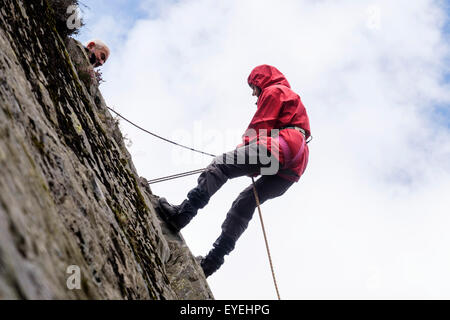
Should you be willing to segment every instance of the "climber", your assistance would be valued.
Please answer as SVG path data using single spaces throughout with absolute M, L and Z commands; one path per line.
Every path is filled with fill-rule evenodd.
M 229 179 L 241 176 L 262 176 L 255 183 L 256 188 L 261 204 L 267 200 L 280 196 L 285 193 L 290 186 L 299 181 L 307 166 L 309 151 L 306 141 L 311 136 L 309 121 L 306 110 L 297 94 L 291 90 L 289 83 L 281 72 L 273 66 L 263 65 L 254 68 L 248 78 L 248 83 L 253 91 L 253 96 L 258 96 L 256 112 L 243 136 L 243 142 L 234 150 L 216 157 L 198 178 L 198 185 L 187 194 L 187 198 L 179 205 L 170 205 L 165 198 L 160 198 L 160 216 L 174 232 L 178 232 L 189 223 L 196 214 L 198 210 L 205 207 L 214 193 Z M 224 256 L 229 254 L 233 250 L 238 239 L 246 229 L 256 209 L 256 203 L 252 184 L 242 192 L 232 204 L 221 227 L 222 231 L 218 239 L 214 242 L 212 250 L 201 260 L 200 264 L 206 277 L 217 271 L 224 262 Z
M 109 48 L 103 41 L 99 40 L 91 40 L 86 43 L 85 48 L 90 60 L 90 62 L 94 68 L 100 67 L 101 66 L 106 62 L 110 55 L 110 50 Z

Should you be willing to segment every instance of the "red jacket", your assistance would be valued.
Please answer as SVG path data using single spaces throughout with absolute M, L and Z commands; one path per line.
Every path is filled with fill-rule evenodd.
M 285 129 L 280 131 L 281 139 L 284 139 L 285 143 L 279 141 L 279 137 L 271 139 L 271 129 L 280 129 L 287 126 L 296 126 L 305 130 L 307 140 L 311 134 L 308 116 L 305 108 L 298 94 L 291 90 L 290 85 L 282 73 L 274 67 L 267 65 L 262 65 L 257 67 L 253 70 L 248 78 L 248 84 L 257 86 L 262 90 L 257 103 L 257 110 L 246 131 L 243 136 L 243 144 L 247 144 L 256 140 L 258 144 L 262 144 L 279 160 L 281 167 L 278 175 L 292 181 L 298 181 L 305 170 L 308 162 L 309 150 L 304 138 L 300 132 L 294 129 Z M 268 134 L 259 134 L 259 129 L 266 129 Z M 256 137 L 252 132 L 256 131 Z M 285 151 L 286 146 L 290 149 Z

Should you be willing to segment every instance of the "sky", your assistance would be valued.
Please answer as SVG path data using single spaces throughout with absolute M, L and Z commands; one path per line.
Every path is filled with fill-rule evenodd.
M 304 176 L 281 197 L 267 201 L 262 208 L 281 299 L 450 299 L 450 160 L 450 45 L 449 2 L 425 0 L 372 1 L 292 0 L 275 1 L 139 0 L 127 1 L 81 0 L 85 26 L 77 37 L 81 41 L 99 37 L 111 46 L 112 55 L 102 70 L 105 82 L 100 86 L 107 104 L 148 130 L 213 154 L 231 151 L 239 142 L 257 107 L 245 80 L 255 65 L 272 64 L 285 74 L 295 92 L 300 95 L 309 115 L 314 140 L 310 144 L 309 164 Z M 277 299 L 256 211 L 254 218 L 221 269 L 207 279 L 216 299 Z M 211 159 L 162 142 L 137 130 L 122 121 L 121 126 L 139 175 L 150 179 L 206 167 Z M 194 255 L 206 255 L 220 232 L 220 227 L 233 200 L 251 181 L 247 176 L 229 181 L 181 233 Z M 196 184 L 197 176 L 152 185 L 152 192 L 178 205 Z

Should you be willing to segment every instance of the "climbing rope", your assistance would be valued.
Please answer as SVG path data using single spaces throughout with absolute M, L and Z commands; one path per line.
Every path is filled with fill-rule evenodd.
M 263 233 L 268 257 L 272 275 L 278 299 L 281 300 L 274 269 L 269 247 L 269 245 L 266 233 L 260 206 L 259 196 L 258 195 L 254 178 L 252 177 L 253 190 L 259 214 L 259 216 Z M 217 157 L 215 155 L 198 150 L 182 145 L 170 140 L 153 133 L 139 126 L 126 118 L 108 106 L 107 108 L 111 111 L 124 120 L 142 131 L 153 136 L 162 140 L 186 149 L 206 155 L 213 157 Z M 196 174 L 201 173 L 207 169 L 199 169 L 177 174 L 172 175 L 155 179 L 148 181 L 148 184 L 153 184 L 157 183 L 171 180 Z
M 253 190 L 254 194 L 259 214 L 261 225 L 263 232 L 266 248 L 269 261 L 272 274 L 273 280 L 277 295 L 279 301 L 280 300 L 281 300 L 275 274 L 272 260 L 270 252 L 269 245 L 266 233 L 262 215 L 259 198 L 257 191 L 255 182 L 253 177 L 252 176 Z
M 107 107 L 108 109 L 124 120 L 142 131 L 146 132 L 148 134 L 167 142 L 178 146 L 189 150 L 195 152 L 210 156 L 215 157 L 215 155 L 208 153 L 186 146 L 180 144 L 165 138 L 161 136 L 147 130 L 143 128 L 129 120 L 113 109 L 109 107 Z
M 201 169 L 199 169 L 191 171 L 181 173 L 168 176 L 155 179 L 151 180 L 148 181 L 148 184 L 153 184 L 167 181 L 180 178 L 197 174 L 201 173 L 207 169 L 205 168 Z

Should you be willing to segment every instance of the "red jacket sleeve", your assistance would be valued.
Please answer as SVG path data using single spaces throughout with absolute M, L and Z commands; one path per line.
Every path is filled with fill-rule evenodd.
M 240 146 L 248 144 L 251 141 L 256 138 L 260 129 L 266 129 L 269 136 L 270 134 L 270 130 L 277 127 L 279 120 L 279 116 L 282 105 L 282 102 L 280 98 L 280 92 L 275 88 L 267 88 L 262 94 L 259 99 L 257 106 L 257 110 L 250 123 L 247 129 L 242 137 L 243 143 L 238 146 Z

